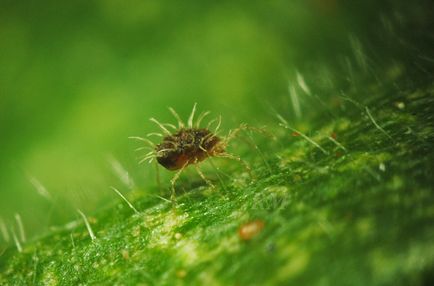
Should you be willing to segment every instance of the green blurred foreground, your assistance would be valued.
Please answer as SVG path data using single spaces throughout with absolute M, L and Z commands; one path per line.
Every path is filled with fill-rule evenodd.
M 346 7 L 338 1 L 315 1 L 289 4 L 279 1 L 263 4 L 209 6 L 185 5 L 185 15 L 197 15 L 191 22 L 184 19 L 179 28 L 168 4 L 154 4 L 154 21 L 168 14 L 158 33 L 146 30 L 167 52 L 155 48 L 155 59 L 165 60 L 166 65 L 146 57 L 153 49 L 126 53 L 128 47 L 144 47 L 142 38 L 132 38 L 145 17 L 134 9 L 117 13 L 115 1 L 111 2 L 113 8 L 104 11 L 117 19 L 109 30 L 126 38 L 107 45 L 120 53 L 115 56 L 98 52 L 88 59 L 99 59 L 101 66 L 85 75 L 77 86 L 60 74 L 55 77 L 66 92 L 84 88 L 82 95 L 56 106 L 53 95 L 60 86 L 51 87 L 53 92 L 28 104 L 31 110 L 36 102 L 49 118 L 38 117 L 32 122 L 39 127 L 51 122 L 51 128 L 41 135 L 33 128 L 16 130 L 2 120 L 2 127 L 9 136 L 2 143 L 4 157 L 2 202 L 5 206 L 1 226 L 3 242 L 0 246 L 0 285 L 379 285 L 432 285 L 434 281 L 434 205 L 432 164 L 433 160 L 434 112 L 432 5 L 429 1 L 410 6 L 395 2 Z M 165 121 L 171 120 L 165 106 L 173 105 L 185 118 L 194 101 L 217 114 L 222 112 L 225 130 L 244 122 L 266 127 L 277 138 L 246 133 L 229 148 L 248 162 L 254 171 L 253 181 L 234 161 L 212 160 L 217 169 L 204 162 L 204 172 L 218 187 L 213 191 L 193 172 L 186 172 L 178 183 L 178 202 L 176 206 L 159 198 L 152 166 L 139 166 L 133 150 L 141 145 L 124 139 L 130 135 L 139 135 L 156 130 L 151 124 L 144 126 L 145 118 L 153 116 Z M 7 89 L 2 116 L 11 121 L 14 92 L 24 95 L 25 86 L 4 77 Z M 25 241 L 14 212 L 21 214 L 25 230 L 37 231 L 75 216 L 75 220 L 61 227 L 52 227 L 42 236 Z M 263 222 L 265 227 L 249 240 L 243 240 L 238 233 L 241 226 L 256 219 Z M 9 4 L 9 26 L 18 28 L 17 19 L 27 7 L 15 7 Z M 126 195 L 138 212 L 134 212 L 109 186 L 115 186 Z M 93 241 L 76 208 L 83 209 L 95 236 Z M 10 165 L 15 154 L 22 170 L 9 178 Z M 99 23 L 92 24 L 97 39 L 108 41 L 110 33 L 104 35 Z M 65 14 L 90 19 L 80 8 L 80 3 Z M 163 172 L 163 197 L 167 197 L 171 173 Z M 47 189 L 49 200 L 40 197 L 32 188 L 32 184 Z M 82 185 L 62 188 L 62 181 L 73 180 L 76 175 Z M 77 47 L 77 58 L 60 56 L 73 63 L 87 60 Z M 36 71 L 30 78 L 37 84 L 45 83 L 43 75 Z M 45 38 L 35 35 L 41 52 L 50 54 L 44 47 Z M 60 20 L 63 16 L 47 12 L 47 22 Z M 64 37 L 55 50 L 70 46 L 69 37 Z M 12 57 L 0 72 L 17 66 Z M 168 45 L 165 39 L 179 38 L 178 46 Z M 59 71 L 81 74 L 80 70 L 68 70 L 60 63 Z M 24 113 L 14 119 L 27 123 L 29 119 Z M 149 86 L 152 95 L 142 96 L 145 84 Z M 196 35 L 201 41 L 187 41 L 186 35 Z M 220 57 L 209 56 L 218 49 Z M 55 26 L 43 30 L 55 33 Z M 118 33 L 125 28 L 132 34 Z M 54 114 L 63 120 L 55 123 Z M 97 158 L 109 162 L 100 165 Z M 19 210 L 17 202 L 26 202 Z

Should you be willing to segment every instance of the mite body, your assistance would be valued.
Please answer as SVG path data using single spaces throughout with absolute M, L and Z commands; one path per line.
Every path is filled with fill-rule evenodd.
M 135 137 L 131 137 L 145 142 L 149 144 L 151 149 L 140 162 L 148 161 L 150 162 L 155 161 L 166 169 L 173 171 L 177 171 L 171 181 L 172 187 L 172 200 L 175 196 L 175 183 L 184 169 L 189 165 L 193 165 L 200 176 L 203 179 L 212 187 L 215 187 L 204 175 L 197 164 L 211 157 L 221 157 L 236 160 L 244 165 L 250 174 L 250 167 L 242 160 L 238 157 L 226 152 L 226 148 L 228 144 L 240 131 L 249 128 L 244 124 L 236 129 L 230 131 L 228 135 L 221 137 L 217 136 L 221 121 L 221 117 L 210 121 L 206 128 L 200 127 L 202 121 L 210 112 L 204 112 L 200 114 L 196 122 L 194 122 L 194 118 L 196 107 L 196 103 L 188 120 L 187 125 L 181 120 L 179 115 L 172 108 L 168 108 L 178 121 L 178 128 L 174 125 L 166 123 L 161 123 L 152 117 L 150 120 L 158 125 L 164 133 L 150 133 L 148 136 L 156 135 L 162 138 L 161 143 L 155 144 L 147 138 Z M 216 126 L 212 132 L 210 128 L 214 123 Z M 168 131 L 170 127 L 175 131 Z M 142 147 L 138 149 L 143 149 L 148 147 Z
M 155 151 L 159 154 L 156 159 L 159 164 L 169 170 L 178 170 L 191 164 L 195 164 L 200 162 L 211 156 L 217 156 L 220 154 L 224 154 L 225 148 L 223 141 L 217 136 L 210 131 L 204 128 L 190 128 L 186 129 L 181 129 L 173 135 L 164 136 L 162 143 L 156 145 Z

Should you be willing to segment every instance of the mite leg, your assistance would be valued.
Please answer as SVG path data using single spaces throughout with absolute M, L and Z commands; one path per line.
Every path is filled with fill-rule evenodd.
M 238 128 L 230 130 L 228 134 L 224 139 L 225 143 L 227 144 L 237 136 L 239 132 L 243 131 L 249 128 L 247 126 L 246 124 L 241 124 Z
M 246 170 L 249 174 L 250 177 L 253 178 L 253 175 L 250 166 L 243 160 L 237 156 L 233 155 L 229 153 L 224 153 L 216 155 L 216 157 L 227 158 L 229 159 L 238 161 L 239 163 L 243 165 Z
M 159 161 L 155 160 L 156 177 L 156 181 L 159 189 L 160 191 L 160 193 L 162 193 L 162 189 L 160 177 L 160 173 L 159 169 L 158 162 Z
M 273 140 L 277 139 L 275 137 L 275 136 L 266 130 L 265 131 L 265 127 L 259 128 L 248 126 L 247 124 L 243 123 L 237 128 L 229 131 L 228 135 L 224 138 L 225 143 L 227 144 L 235 138 L 236 138 L 241 131 L 243 131 L 247 130 L 256 132 L 264 135 L 265 136 L 269 137 Z
M 175 189 L 175 184 L 181 174 L 187 165 L 187 163 L 183 165 L 181 169 L 180 168 L 171 180 L 171 189 L 172 191 L 171 196 L 171 200 L 174 201 L 176 200 Z
M 255 142 L 250 133 L 247 133 L 246 136 L 241 137 L 240 139 L 252 148 L 255 149 L 261 158 L 264 164 L 267 168 L 270 173 L 272 173 L 272 170 L 264 154 L 257 144 Z
M 199 166 L 195 165 L 194 166 L 195 168 L 200 177 L 212 188 L 214 189 L 215 187 L 210 180 L 206 178 L 206 177 L 200 169 Z

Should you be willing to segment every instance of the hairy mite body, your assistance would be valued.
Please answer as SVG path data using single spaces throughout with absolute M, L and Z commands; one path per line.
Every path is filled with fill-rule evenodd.
M 198 164 L 210 157 L 216 157 L 232 159 L 242 163 L 246 169 L 250 172 L 249 166 L 242 160 L 238 157 L 226 152 L 226 148 L 229 142 L 242 130 L 248 129 L 247 125 L 243 124 L 238 128 L 230 131 L 228 135 L 222 137 L 216 136 L 221 122 L 221 117 L 210 121 L 206 128 L 201 128 L 200 124 L 205 116 L 210 112 L 204 112 L 200 114 L 196 122 L 193 122 L 196 108 L 195 104 L 186 124 L 181 119 L 174 109 L 168 108 L 178 121 L 178 127 L 168 123 L 161 123 L 152 117 L 150 120 L 158 125 L 164 133 L 149 133 L 148 136 L 153 135 L 161 137 L 162 141 L 158 144 L 155 144 L 147 138 L 137 137 L 131 137 L 145 142 L 150 145 L 151 151 L 144 156 L 140 163 L 147 161 L 151 162 L 154 160 L 165 168 L 172 171 L 177 171 L 171 181 L 172 189 L 172 199 L 175 199 L 175 183 L 185 168 L 190 165 L 194 165 L 197 172 L 211 187 L 215 187 L 205 176 L 199 168 Z M 210 126 L 217 121 L 217 125 L 214 129 L 214 131 L 210 131 Z M 166 127 L 171 127 L 174 131 L 170 131 Z M 149 148 L 150 147 L 142 147 L 137 150 Z
M 162 143 L 156 145 L 155 151 L 159 154 L 156 159 L 159 164 L 169 170 L 178 170 L 191 164 L 195 164 L 200 162 L 211 156 L 215 156 L 224 153 L 224 147 L 221 139 L 205 128 L 190 128 L 186 129 L 181 129 L 174 134 L 170 135 L 164 137 Z

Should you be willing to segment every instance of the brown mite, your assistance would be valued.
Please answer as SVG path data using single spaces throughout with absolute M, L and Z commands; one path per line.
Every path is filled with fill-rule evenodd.
M 236 160 L 244 165 L 250 174 L 250 167 L 242 160 L 238 157 L 225 151 L 228 143 L 241 131 L 249 128 L 244 123 L 240 127 L 230 131 L 228 135 L 221 137 L 217 136 L 221 122 L 221 117 L 210 121 L 206 128 L 200 127 L 201 122 L 210 112 L 204 112 L 199 115 L 198 119 L 194 123 L 194 117 L 196 109 L 196 104 L 194 104 L 193 109 L 188 119 L 187 125 L 182 121 L 180 117 L 173 108 L 168 108 L 178 122 L 178 127 L 167 123 L 161 123 L 153 118 L 149 119 L 160 127 L 164 134 L 156 133 L 149 133 L 148 136 L 158 136 L 162 138 L 161 143 L 155 144 L 147 138 L 135 137 L 130 137 L 149 143 L 151 150 L 140 162 L 148 161 L 151 162 L 154 160 L 166 169 L 177 172 L 171 180 L 172 190 L 172 199 L 174 199 L 175 193 L 175 183 L 184 169 L 189 165 L 193 165 L 200 177 L 212 187 L 214 187 L 212 183 L 208 180 L 199 168 L 198 164 L 210 157 L 218 157 Z M 216 123 L 215 131 L 210 131 L 210 127 Z M 171 128 L 175 131 L 172 132 L 167 128 Z M 140 150 L 149 147 L 141 147 Z
M 165 136 L 160 144 L 156 145 L 155 152 L 160 155 L 156 157 L 157 162 L 168 170 L 177 170 L 182 169 L 185 165 L 195 164 L 200 162 L 211 156 L 217 156 L 224 153 L 225 147 L 221 139 L 210 131 L 204 128 L 192 128 L 184 129 L 184 128 L 171 135 Z

